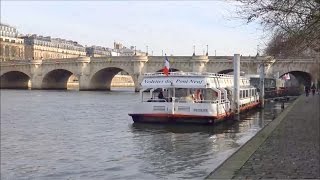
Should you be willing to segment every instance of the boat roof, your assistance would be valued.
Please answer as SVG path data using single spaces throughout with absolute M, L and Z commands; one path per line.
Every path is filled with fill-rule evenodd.
M 155 73 L 145 73 L 141 85 L 143 89 L 150 88 L 174 88 L 172 87 L 179 88 L 224 88 L 233 86 L 233 75 L 222 74 L 203 72 L 204 73 L 196 72 L 171 72 L 168 76 L 159 71 Z M 250 86 L 249 79 L 241 76 L 240 79 L 240 86 Z

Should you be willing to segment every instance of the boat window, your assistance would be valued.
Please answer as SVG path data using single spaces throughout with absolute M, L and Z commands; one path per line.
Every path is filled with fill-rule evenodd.
M 217 92 L 212 89 L 207 89 L 206 92 L 204 99 L 207 100 L 211 100 L 216 101 L 218 98 L 218 92 Z
M 240 90 L 240 99 L 244 98 L 243 97 L 243 90 Z
M 225 95 L 223 91 L 221 91 L 221 100 L 225 100 Z
M 150 95 L 150 90 L 152 90 L 150 87 L 149 89 L 145 89 L 143 92 L 142 90 L 141 97 L 142 102 L 147 101 L 150 99 L 153 99 L 151 93 Z
M 248 90 L 245 90 L 245 98 L 249 97 L 248 96 Z
M 175 91 L 175 97 L 177 98 L 186 97 L 188 94 L 188 89 L 184 88 L 176 88 Z

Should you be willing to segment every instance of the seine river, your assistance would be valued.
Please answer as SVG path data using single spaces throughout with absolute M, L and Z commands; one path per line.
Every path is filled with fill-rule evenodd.
M 123 89 L 116 89 L 110 92 L 65 91 L 17 90 L 1 90 L 1 179 L 111 179 L 203 179 L 215 168 L 270 121 L 281 111 L 280 104 L 268 104 L 265 110 L 259 110 L 245 114 L 240 121 L 230 121 L 221 123 L 217 126 L 169 125 L 134 124 L 128 113 L 139 98 L 139 94 Z

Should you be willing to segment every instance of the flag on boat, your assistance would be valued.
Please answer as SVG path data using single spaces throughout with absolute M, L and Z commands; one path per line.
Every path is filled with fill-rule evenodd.
M 163 69 L 163 73 L 167 76 L 169 75 L 169 70 L 170 68 L 169 61 L 166 55 L 165 56 L 165 65 Z
M 290 76 L 288 72 L 287 75 L 286 73 L 283 77 L 284 80 L 290 80 Z

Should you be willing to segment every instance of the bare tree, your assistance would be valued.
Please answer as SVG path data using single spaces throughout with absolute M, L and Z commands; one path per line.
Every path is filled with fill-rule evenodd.
M 255 21 L 259 21 L 267 31 L 271 31 L 274 35 L 266 50 L 267 54 L 272 52 L 272 55 L 284 53 L 288 51 L 287 53 L 294 52 L 301 52 L 306 49 L 311 49 L 317 52 L 320 52 L 320 0 L 236 0 L 242 3 L 241 4 L 238 13 L 241 17 L 246 19 L 248 23 Z M 290 49 L 285 50 L 285 48 L 292 48 Z

